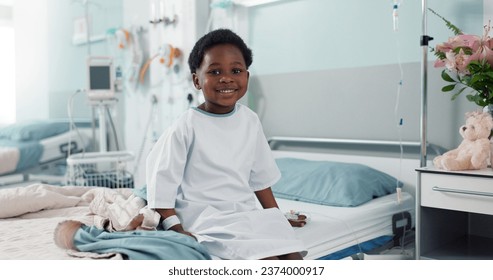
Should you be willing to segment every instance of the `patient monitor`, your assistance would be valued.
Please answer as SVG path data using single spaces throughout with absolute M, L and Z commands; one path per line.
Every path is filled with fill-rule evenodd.
M 88 98 L 91 100 L 103 100 L 112 99 L 115 97 L 114 80 L 114 71 L 113 60 L 111 57 L 97 56 L 90 56 L 87 60 L 88 79 L 87 92 Z

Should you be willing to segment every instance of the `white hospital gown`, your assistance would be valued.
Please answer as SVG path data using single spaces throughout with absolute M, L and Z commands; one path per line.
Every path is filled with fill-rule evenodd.
M 184 113 L 169 129 L 165 131 L 153 148 L 147 159 L 147 171 L 146 175 L 148 204 L 150 208 L 174 208 L 183 225 L 184 229 L 194 234 L 200 243 L 206 246 L 210 254 L 223 259 L 258 259 L 295 252 L 304 252 L 304 247 L 301 241 L 296 238 L 292 227 L 279 209 L 258 209 L 254 192 L 267 188 L 279 180 L 280 172 L 273 158 L 257 115 L 244 105 L 238 104 L 233 112 L 223 115 L 212 114 L 193 108 Z

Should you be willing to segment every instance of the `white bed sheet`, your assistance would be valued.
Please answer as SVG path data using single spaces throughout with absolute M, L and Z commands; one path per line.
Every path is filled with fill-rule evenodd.
M 94 225 L 95 216 L 90 209 L 90 204 L 98 194 L 104 196 L 106 192 L 128 195 L 132 193 L 132 189 L 110 189 L 94 187 L 87 187 L 69 186 L 63 187 L 36 183 L 28 186 L 0 190 L 0 260 L 58 260 L 87 258 L 88 259 L 98 259 L 102 258 L 121 259 L 121 254 L 102 254 L 68 251 L 57 247 L 54 241 L 54 230 L 60 222 L 68 220 L 76 220 L 88 225 Z
M 0 219 L 0 260 L 55 260 L 74 259 L 64 250 L 56 246 L 54 242 L 54 230 L 59 222 L 69 219 L 74 219 L 79 220 L 87 213 L 88 207 L 76 207 L 47 210 L 40 212 L 30 214 L 26 214 L 19 217 L 4 219 Z
M 400 204 L 397 200 L 396 194 L 392 194 L 378 198 L 357 207 L 336 207 L 312 204 L 303 202 L 281 199 L 277 199 L 280 208 L 285 212 L 292 210 L 307 214 L 310 219 L 306 226 L 299 228 L 295 228 L 296 235 L 304 242 L 308 250 L 307 259 L 316 259 L 336 252 L 349 247 L 381 236 L 392 235 L 392 216 L 396 213 L 407 211 L 411 214 L 412 223 L 414 226 L 414 199 L 409 193 L 402 193 L 402 198 Z

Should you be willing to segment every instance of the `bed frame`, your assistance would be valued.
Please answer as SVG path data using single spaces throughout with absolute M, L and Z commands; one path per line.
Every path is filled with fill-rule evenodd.
M 268 139 L 269 144 L 271 148 L 277 156 L 282 156 L 284 153 L 289 154 L 293 152 L 299 152 L 302 157 L 313 160 L 329 160 L 344 162 L 356 162 L 368 165 L 383 172 L 390 174 L 394 176 L 404 183 L 403 190 L 415 196 L 416 175 L 415 169 L 420 167 L 420 142 L 403 142 L 397 141 L 375 140 L 338 139 L 324 138 L 275 136 Z M 447 150 L 435 144 L 428 144 L 428 148 L 433 152 L 431 156 L 441 155 Z M 427 160 L 427 165 L 432 165 L 431 160 Z

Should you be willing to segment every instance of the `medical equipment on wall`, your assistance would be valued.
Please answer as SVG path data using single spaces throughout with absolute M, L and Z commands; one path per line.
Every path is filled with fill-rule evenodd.
M 180 49 L 166 43 L 161 45 L 156 53 L 149 58 L 146 62 L 142 68 L 140 72 L 140 83 L 144 83 L 145 76 L 152 62 L 157 59 L 167 70 L 171 69 L 175 70 L 179 65 L 179 58 L 183 57 Z
M 109 112 L 109 108 L 118 102 L 115 93 L 116 73 L 113 64 L 113 58 L 106 56 L 89 56 L 87 59 L 87 88 L 85 91 L 91 106 L 98 109 L 99 125 L 99 134 L 100 152 L 107 152 L 106 114 L 108 114 L 111 122 L 111 116 Z M 115 141 L 117 144 L 116 134 L 115 132 Z
M 115 32 L 115 36 L 117 40 L 119 49 L 123 49 L 127 47 L 129 45 L 130 41 L 130 33 L 128 30 L 121 28 L 122 29 L 117 29 Z
M 155 24 L 163 23 L 165 27 L 166 26 L 172 25 L 176 25 L 178 21 L 178 16 L 174 12 L 173 10 L 172 16 L 167 16 L 166 13 L 165 5 L 166 1 L 164 0 L 151 0 L 150 5 L 150 15 L 151 17 L 149 21 L 150 23 Z
M 115 77 L 113 61 L 113 57 L 101 56 L 89 56 L 87 60 L 87 73 L 88 77 L 87 82 L 87 88 L 86 92 L 89 99 L 93 101 L 98 100 L 107 100 L 115 98 Z
M 95 7 L 100 10 L 103 9 L 102 5 L 95 1 L 83 0 L 72 0 L 72 3 L 77 3 L 83 6 L 84 10 L 84 15 L 74 20 L 74 33 L 72 39 L 72 44 L 77 45 L 86 44 L 88 57 L 92 53 L 91 48 L 92 43 L 101 41 L 105 40 L 105 35 L 92 35 L 92 24 L 91 17 L 89 11 L 89 7 L 91 6 Z
M 116 66 L 116 81 L 115 88 L 116 92 L 121 91 L 125 88 L 128 90 L 134 91 L 137 89 L 138 85 L 139 74 L 144 60 L 144 54 L 140 42 L 141 34 L 145 30 L 139 26 L 133 26 L 128 29 L 122 28 L 114 28 L 107 30 L 107 41 L 109 42 L 110 52 L 116 56 L 124 56 L 123 62 L 126 61 L 125 65 Z
M 214 30 L 220 28 L 227 28 L 235 30 L 233 7 L 234 9 L 234 2 L 231 0 L 212 0 L 210 6 L 210 11 L 208 21 L 206 27 L 206 32 Z
M 399 0 L 394 0 L 393 3 L 392 13 L 393 23 L 393 29 L 394 31 L 398 31 L 398 25 L 399 21 L 398 14 L 398 10 L 401 4 Z
M 130 65 L 128 72 L 128 81 L 136 86 L 138 83 L 138 79 L 140 71 L 144 61 L 144 56 L 143 51 L 140 44 L 140 34 L 144 31 L 142 27 L 132 26 L 131 30 L 132 38 L 132 57 Z

